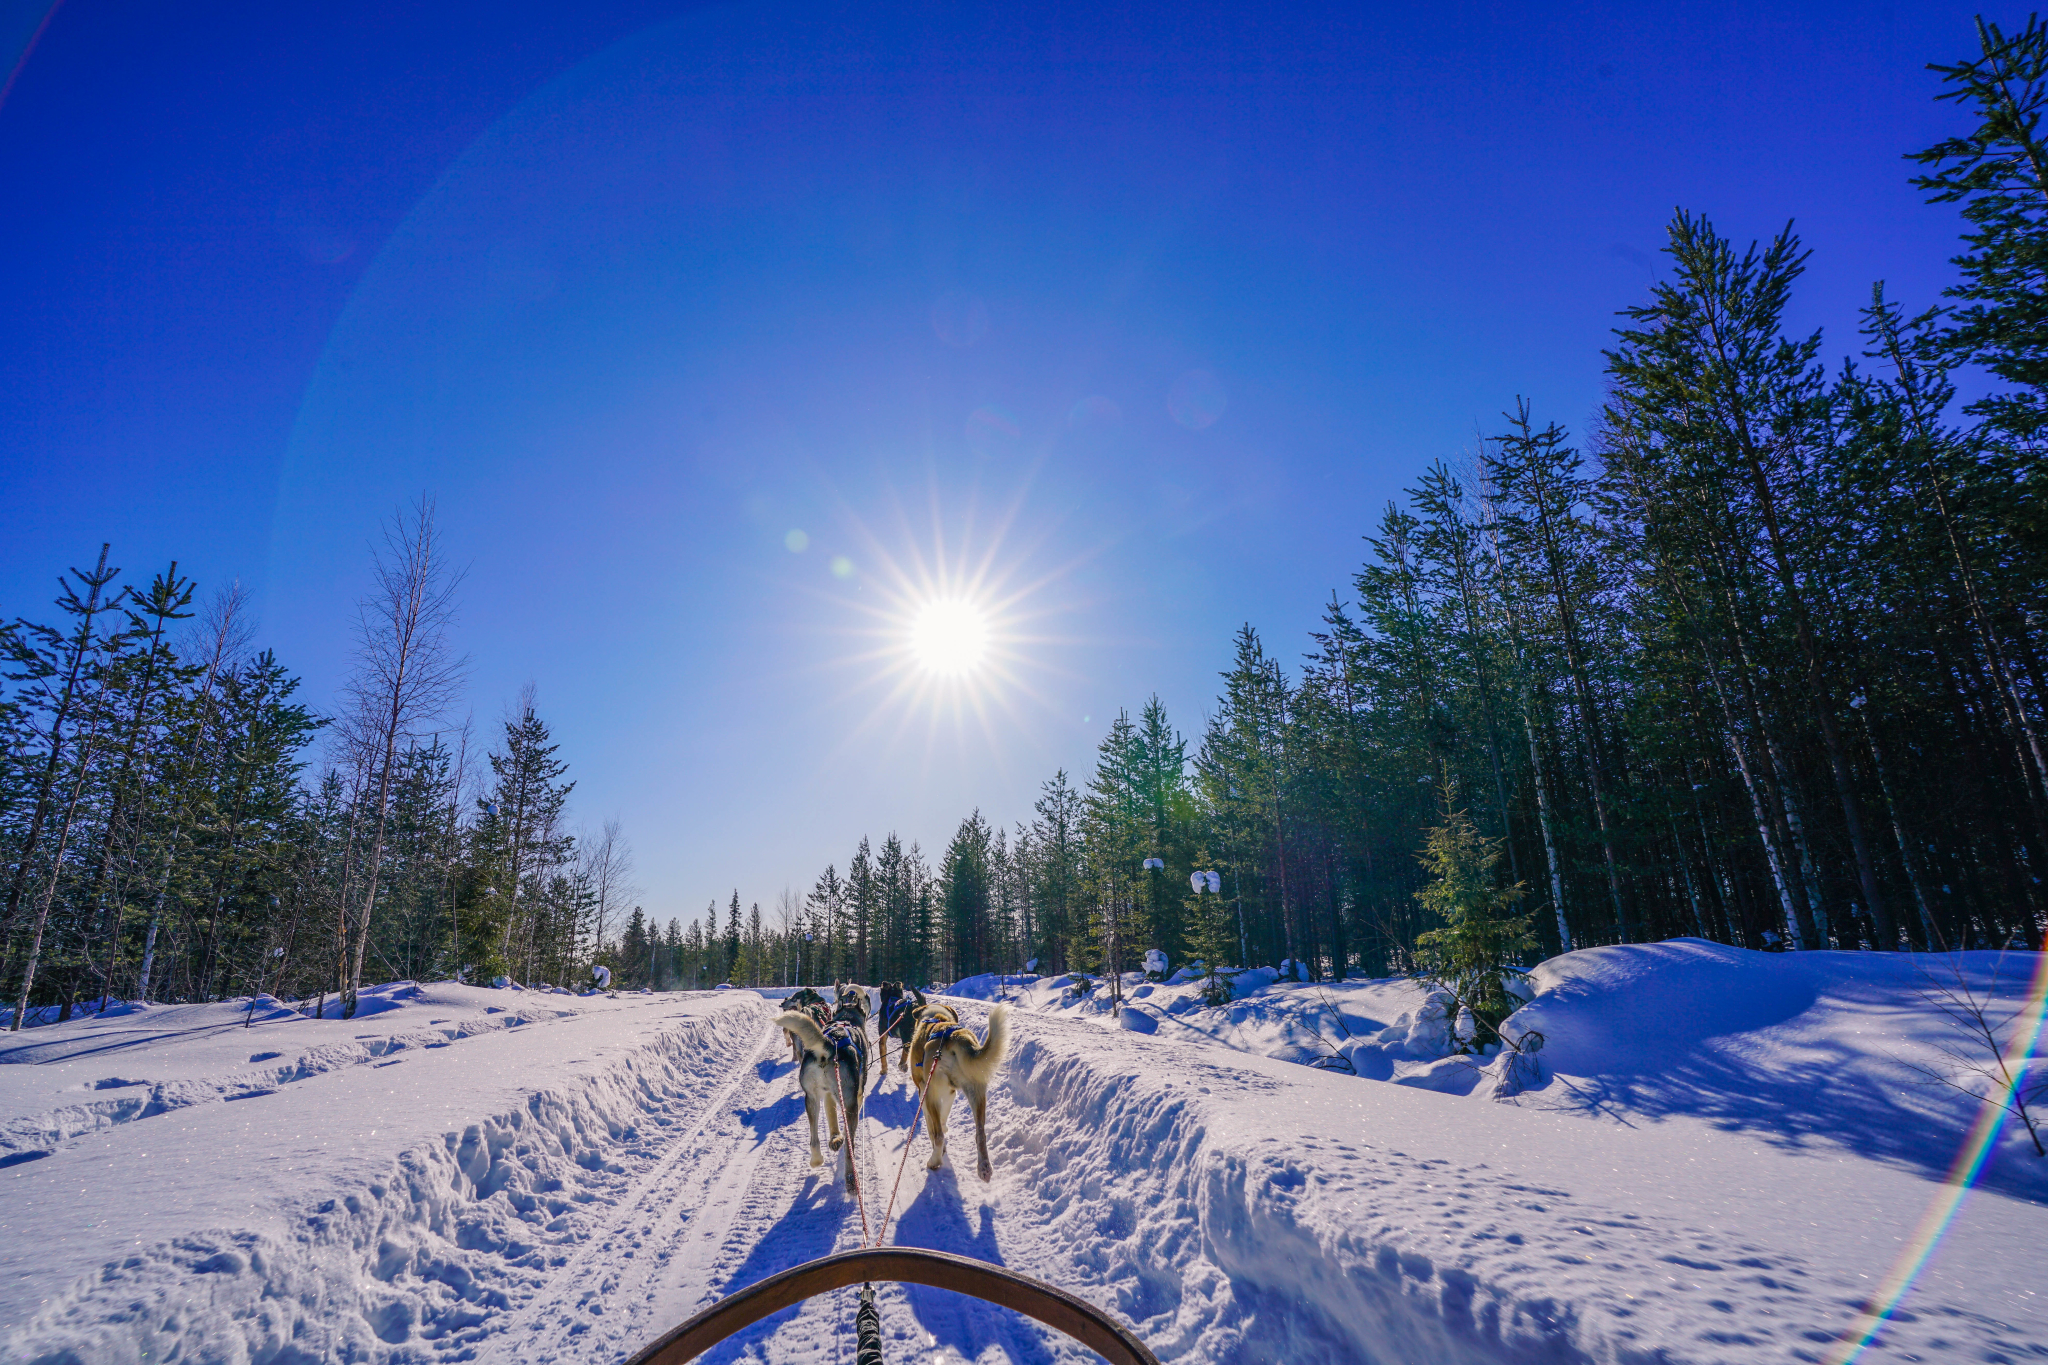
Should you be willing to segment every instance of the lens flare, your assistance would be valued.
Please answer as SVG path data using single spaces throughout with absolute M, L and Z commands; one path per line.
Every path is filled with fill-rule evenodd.
M 1167 408 L 1174 421 L 1189 430 L 1204 430 L 1221 418 L 1228 404 L 1225 390 L 1215 374 L 1205 369 L 1195 369 L 1182 374 L 1173 384 L 1167 396 Z
M 970 672 L 987 656 L 990 632 L 986 614 L 974 603 L 960 599 L 944 599 L 928 602 L 918 609 L 911 622 L 909 635 L 911 651 L 921 666 L 931 673 L 956 676 Z
M 2048 951 L 2035 954 L 2034 970 L 2027 994 L 2012 1020 L 2002 1063 L 2013 1081 L 2005 1087 L 1991 1089 L 1982 1097 L 1977 1118 L 1966 1136 L 1943 1183 L 1922 1214 L 1918 1224 L 1890 1270 L 1821 1359 L 1828 1365 L 1848 1365 L 1860 1359 L 1927 1265 L 1980 1175 L 2007 1120 L 2013 1090 L 2025 1082 L 2033 1051 L 2048 1016 Z
M 931 309 L 931 322 L 935 334 L 947 345 L 963 349 L 973 346 L 989 332 L 990 318 L 985 302 L 977 296 L 958 290 L 950 290 L 940 296 Z

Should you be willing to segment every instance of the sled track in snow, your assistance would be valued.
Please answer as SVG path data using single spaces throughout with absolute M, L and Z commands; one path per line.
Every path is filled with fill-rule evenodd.
M 993 1183 L 972 1177 L 972 1123 L 963 1104 L 952 1115 L 950 1155 L 969 1154 L 970 1172 L 924 1170 L 925 1138 L 909 1156 L 888 1240 L 973 1256 L 1058 1284 L 1125 1318 L 1165 1361 L 1554 1362 L 1788 1362 L 1811 1359 L 1864 1289 L 1838 1265 L 1822 1269 L 1769 1238 L 1608 1200 L 1600 1172 L 1519 1176 L 1510 1147 L 1459 1143 L 1441 1098 L 1026 1014 L 990 1100 Z M 811 1169 L 802 1102 L 771 1005 L 739 995 L 677 1013 L 586 1074 L 559 1068 L 515 1106 L 412 1146 L 370 1178 L 333 1172 L 303 1206 L 271 1211 L 266 1231 L 202 1230 L 145 1248 L 50 1297 L 33 1320 L 0 1341 L 0 1358 L 44 1365 L 122 1365 L 175 1358 L 268 1365 L 482 1361 L 613 1364 L 720 1295 L 861 1240 L 861 1221 L 833 1160 Z M 890 1285 L 879 1291 L 890 1360 L 1061 1365 L 1093 1358 L 1078 1345 L 1002 1310 L 938 1290 Z M 841 1365 L 852 1356 L 851 1294 L 832 1294 L 784 1311 L 714 1349 L 705 1360 Z M 1868 1359 L 2028 1358 L 2037 1333 L 1922 1297 Z M 856 1149 L 871 1221 L 885 1204 L 917 1103 L 899 1070 L 870 1086 Z M 1621 1140 L 1589 1129 L 1588 1148 Z
M 611 1318 L 598 1340 L 631 1331 L 637 1316 L 619 1297 L 625 1270 L 638 1270 L 644 1282 L 648 1268 L 668 1263 L 687 1233 L 714 1235 L 702 1227 L 708 1204 L 696 1204 L 697 1218 L 678 1185 L 703 1189 L 700 1171 L 718 1171 L 717 1184 L 728 1178 L 733 1166 L 717 1161 L 718 1148 L 737 1146 L 711 1130 L 728 1126 L 735 1116 L 735 1098 L 750 1082 L 749 1071 L 770 1055 L 769 1042 L 765 1038 L 750 1057 L 741 1057 L 728 1080 L 689 1129 L 671 1141 L 663 1155 L 634 1177 L 623 1199 L 583 1232 L 584 1243 L 501 1327 L 495 1324 L 497 1339 L 484 1355 L 539 1361 L 561 1359 L 564 1349 L 589 1334 L 596 1319 Z M 687 1158 L 696 1158 L 696 1171 L 678 1172 Z M 629 1309 L 623 1313 L 607 1311 L 612 1300 Z M 755 1162 L 742 1159 L 741 1165 L 751 1174 Z M 609 1262 L 626 1259 L 624 1267 Z

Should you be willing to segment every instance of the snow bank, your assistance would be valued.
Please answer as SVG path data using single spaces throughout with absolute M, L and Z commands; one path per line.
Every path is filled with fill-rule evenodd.
M 1882 1160 L 1937 1179 L 1945 1175 L 1978 1108 L 1972 1098 L 1927 1077 L 1963 1039 L 1926 997 L 1929 988 L 1961 977 L 2008 1009 L 2019 1003 L 2034 969 L 2036 954 L 1982 952 L 1942 955 L 1824 952 L 1765 954 L 1692 938 L 1585 950 L 1548 960 L 1517 988 L 1534 997 L 1504 1025 L 1510 1039 L 1542 1033 L 1541 1051 L 1531 1056 L 1455 1056 L 1445 998 L 1406 978 L 1291 985 L 1270 968 L 1231 974 L 1234 1001 L 1218 1008 L 1203 1005 L 1200 979 L 1156 985 L 1127 973 L 1124 1030 L 1213 1042 L 1242 1052 L 1444 1094 L 1516 1102 L 1610 1124 L 1671 1124 L 1747 1134 L 1782 1150 Z M 2008 1125 L 1980 1179 L 1992 1188 L 2048 1202 L 2048 1171 L 2017 1124 Z M 1077 995 L 1065 975 L 1010 985 L 1006 997 L 1039 1013 L 1112 1024 L 1105 986 Z M 994 1000 L 996 977 L 961 982 L 954 993 Z
M 1704 1144 L 1502 1105 L 1477 1106 L 1395 1085 L 1362 1085 L 1346 1077 L 1054 1019 L 1019 1020 L 997 1166 L 1020 1165 L 1012 1217 L 1040 1225 L 1073 1256 L 1061 1282 L 1132 1317 L 1163 1360 L 1556 1361 L 1813 1361 L 1884 1272 L 1930 1191 L 1924 1180 L 1878 1166 L 1816 1163 L 1733 1139 Z M 1936 1262 L 1866 1360 L 2009 1359 L 2037 1354 L 2048 1339 L 2048 1317 L 2022 1249 L 2048 1229 L 2039 1207 L 1985 1194 L 1971 1202 Z
M 245 1030 L 246 1004 L 161 1007 L 133 1016 L 34 1030 L 0 1051 L 0 1097 L 12 1167 L 0 1172 L 0 1358 L 53 1365 L 179 1359 L 280 1362 L 464 1358 L 505 1323 L 503 1311 L 580 1237 L 583 1206 L 603 1200 L 652 1164 L 654 1138 L 683 1124 L 760 1044 L 758 996 L 571 999 L 443 985 L 417 989 L 367 1019 L 314 1021 L 278 1008 Z

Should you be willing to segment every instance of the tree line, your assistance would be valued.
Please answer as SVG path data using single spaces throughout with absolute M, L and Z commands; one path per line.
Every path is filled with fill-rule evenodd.
M 2044 752 L 2042 451 L 2048 431 L 2048 148 L 2037 127 L 2048 100 L 2048 26 L 2032 19 L 2015 35 L 1980 23 L 1978 55 L 1933 70 L 1972 127 L 1910 156 L 1928 200 L 1960 207 L 1963 246 L 1945 305 L 1911 313 L 1874 285 L 1850 356 L 1828 360 L 1821 334 L 1791 331 L 1786 309 L 1809 256 L 1792 229 L 1744 247 L 1683 209 L 1670 220 L 1663 277 L 1621 316 L 1605 355 L 1606 401 L 1579 435 L 1517 398 L 1465 457 L 1432 465 L 1370 528 L 1348 602 L 1333 592 L 1303 659 L 1288 668 L 1247 625 L 1192 749 L 1155 699 L 1113 724 L 1082 787 L 1061 771 L 1043 785 L 1032 819 L 1005 833 L 971 813 L 934 867 L 893 835 L 818 879 L 800 927 L 820 962 L 816 977 L 953 977 L 994 970 L 1131 970 L 1154 948 L 1179 961 L 1294 962 L 1307 977 L 1409 970 L 1441 940 L 1446 887 L 1424 865 L 1490 866 L 1505 897 L 1466 887 L 1453 898 L 1520 909 L 1533 952 L 1691 935 L 1767 950 L 2039 946 L 2048 905 L 2048 752 Z M 1191 892 L 1190 873 L 1214 870 L 1222 893 Z M 1958 404 L 1958 379 L 1983 395 Z
M 17 1029 L 30 1008 L 56 1005 L 59 1018 L 116 1000 L 197 1001 L 264 992 L 348 1017 L 365 982 L 444 977 L 575 983 L 595 961 L 615 961 L 631 985 L 643 982 L 646 923 L 633 898 L 631 851 L 616 820 L 580 839 L 565 822 L 573 783 L 528 689 L 488 745 L 452 718 L 467 667 L 449 642 L 460 573 L 451 566 L 425 499 L 389 522 L 355 624 L 355 666 L 332 714 L 318 714 L 299 697 L 299 682 L 271 651 L 253 648 L 246 594 L 232 584 L 198 606 L 198 587 L 173 564 L 146 582 L 124 582 L 104 546 L 92 568 L 62 577 L 54 625 L 17 619 L 0 630 L 9 688 L 0 702 L 0 969 Z

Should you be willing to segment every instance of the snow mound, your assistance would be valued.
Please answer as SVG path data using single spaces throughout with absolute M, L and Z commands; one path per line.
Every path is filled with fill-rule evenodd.
M 1061 1282 L 1129 1317 L 1164 1361 L 1810 1361 L 1865 1295 L 1916 1215 L 1923 1183 L 1896 1172 L 1815 1165 L 1733 1143 L 1707 1149 L 1508 1106 L 1475 1107 L 1405 1087 L 1361 1085 L 1346 1078 L 1056 1019 L 1021 1021 L 1004 1097 L 1015 1106 L 996 1160 L 1022 1168 L 1004 1211 L 1079 1258 Z M 2008 1268 L 2000 1239 L 2044 1227 L 2039 1208 L 1987 1196 L 1975 1208 L 1967 1248 L 1948 1247 L 1955 1268 L 1928 1277 L 1869 1359 L 1988 1358 L 2042 1340 L 2048 1324 L 2023 1268 Z M 1989 1278 L 1976 1282 L 1955 1263 L 1981 1265 Z
M 1672 1123 L 1745 1134 L 1785 1150 L 1896 1163 L 1933 1178 L 1944 1177 L 1978 1109 L 1974 1098 L 1929 1078 L 1965 1040 L 1926 996 L 1960 977 L 2010 1011 L 2024 996 L 2038 955 L 2020 952 L 1925 955 L 1830 952 L 1766 954 L 1695 939 L 1584 949 L 1543 962 L 1513 988 L 1531 998 L 1502 1027 L 1511 1042 L 1529 1041 L 1530 1055 L 1492 1048 L 1463 1056 L 1452 1036 L 1470 1031 L 1470 1018 L 1451 1019 L 1447 996 L 1406 978 L 1294 985 L 1273 968 L 1226 972 L 1233 1000 L 1215 1008 L 1203 1003 L 1201 978 L 1152 984 L 1133 972 L 1123 978 L 1127 1018 L 1112 1018 L 1105 979 L 1085 995 L 1071 988 L 1072 974 L 1008 984 L 1007 996 L 1029 1010 L 1234 1050 L 1432 1092 L 1548 1109 L 1607 1124 Z M 1980 1179 L 1995 1189 L 2048 1202 L 2048 1168 L 2015 1122 L 2007 1125 Z M 995 999 L 995 977 L 962 982 L 979 999 Z

